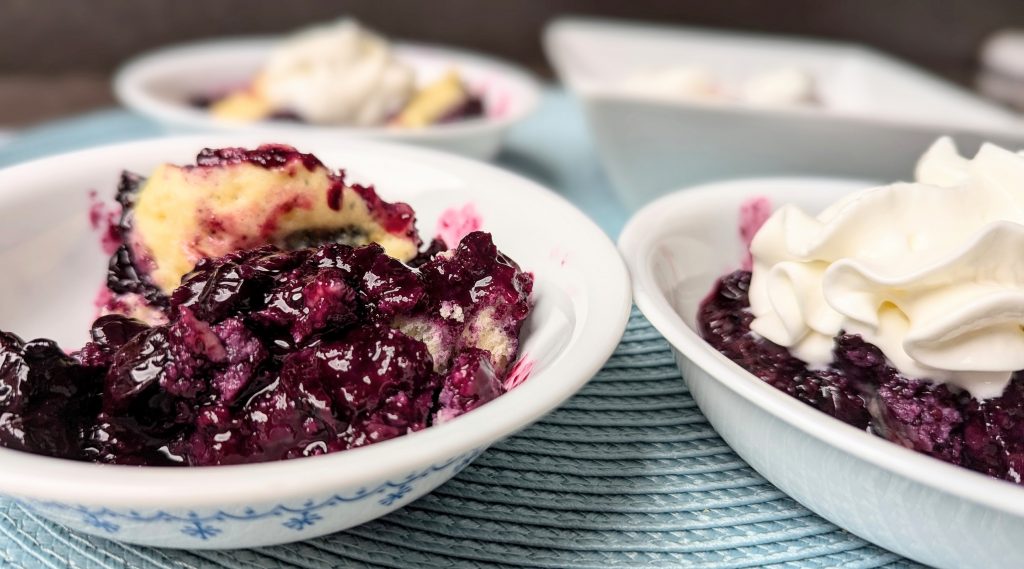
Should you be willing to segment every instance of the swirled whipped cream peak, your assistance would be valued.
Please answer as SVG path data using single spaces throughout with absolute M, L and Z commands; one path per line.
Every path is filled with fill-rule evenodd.
M 842 331 L 855 333 L 879 347 L 892 365 L 905 375 L 955 385 L 980 400 L 1000 395 L 1013 372 L 1024 369 L 1024 156 L 986 143 L 971 160 L 960 156 L 950 138 L 938 140 L 918 162 L 914 182 L 870 188 L 846 196 L 814 217 L 791 204 L 778 209 L 765 223 L 752 240 L 753 269 L 749 295 L 755 333 L 789 349 L 792 354 L 811 365 L 825 365 L 832 361 L 833 338 Z
M 308 121 L 314 123 L 368 125 L 380 124 L 404 106 L 415 91 L 415 74 L 412 68 L 396 58 L 387 40 L 350 19 L 343 19 L 334 23 L 315 27 L 299 33 L 284 42 L 273 51 L 257 82 L 265 98 L 274 108 L 289 109 Z

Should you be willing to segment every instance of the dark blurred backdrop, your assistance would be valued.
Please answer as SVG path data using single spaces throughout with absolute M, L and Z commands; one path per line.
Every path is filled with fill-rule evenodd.
M 867 44 L 906 59 L 959 82 L 969 84 L 977 67 L 976 56 L 979 45 L 991 32 L 1006 27 L 1024 27 L 1024 0 L 418 0 L 0 0 L 0 126 L 17 126 L 113 103 L 108 86 L 110 72 L 126 58 L 148 49 L 185 40 L 218 36 L 288 31 L 310 23 L 349 14 L 392 37 L 451 44 L 480 50 L 523 63 L 546 76 L 550 75 L 540 44 L 541 29 L 550 18 L 566 14 L 581 14 L 841 39 Z

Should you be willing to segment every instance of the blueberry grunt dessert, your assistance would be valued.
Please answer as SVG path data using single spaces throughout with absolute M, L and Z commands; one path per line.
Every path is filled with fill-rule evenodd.
M 318 26 L 299 32 L 273 49 L 266 63 L 250 83 L 218 96 L 200 95 L 193 97 L 192 104 L 223 120 L 247 122 L 262 120 L 275 120 L 326 125 L 375 126 L 387 125 L 406 128 L 416 128 L 484 116 L 483 99 L 469 88 L 457 72 L 450 70 L 438 78 L 418 87 L 415 69 L 395 56 L 387 40 L 350 19 L 344 19 L 332 24 Z
M 757 231 L 750 245 L 753 265 L 720 278 L 698 311 L 698 331 L 714 348 L 768 384 L 825 413 L 902 446 L 987 475 L 1020 484 L 1024 470 L 1024 270 L 1024 156 L 985 144 L 972 160 L 961 157 L 949 139 L 939 139 L 917 164 L 916 181 L 867 189 L 847 196 L 814 217 L 790 205 L 776 210 Z
M 519 349 L 518 332 L 529 313 L 533 278 L 497 249 L 489 234 L 475 230 L 449 250 L 436 240 L 422 250 L 409 205 L 383 203 L 370 187 L 346 186 L 340 174 L 330 174 L 316 158 L 280 145 L 254 149 L 203 150 L 195 166 L 162 166 L 147 179 L 124 173 L 117 195 L 124 209 L 118 227 L 126 241 L 111 260 L 108 284 L 122 304 L 111 303 L 92 325 L 89 343 L 68 353 L 49 340 L 25 341 L 10 333 L 0 333 L 0 444 L 9 448 L 61 458 L 112 464 L 164 466 L 207 466 L 279 460 L 341 451 L 387 440 L 453 419 L 491 401 L 513 387 L 506 377 Z M 223 233 L 210 240 L 210 220 L 221 220 Z M 160 248 L 153 239 L 167 239 L 178 247 Z M 394 240 L 390 250 L 373 236 Z

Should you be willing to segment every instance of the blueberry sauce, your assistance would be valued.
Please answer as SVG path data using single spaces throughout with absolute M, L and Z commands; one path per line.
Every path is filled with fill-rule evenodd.
M 901 445 L 947 462 L 1020 484 L 1024 466 L 1024 373 L 1017 372 L 1001 397 L 978 401 L 965 392 L 923 379 L 907 378 L 889 364 L 880 350 L 857 335 L 841 333 L 835 338 L 832 364 L 823 368 L 808 368 L 804 362 L 792 356 L 787 349 L 752 333 L 749 327 L 753 317 L 749 309 L 750 272 L 741 270 L 722 277 L 702 304 L 698 314 L 699 332 L 714 348 L 765 382 L 799 400 L 847 423 Z
M 334 184 L 328 189 L 327 196 L 327 203 L 329 208 L 335 211 L 340 211 L 343 194 L 343 184 Z
M 265 168 L 282 168 L 298 160 L 309 171 L 324 167 L 321 161 L 312 154 L 302 153 L 287 145 L 273 144 L 266 144 L 253 149 L 234 147 L 215 149 L 205 148 L 197 155 L 196 166 L 201 167 L 217 167 L 247 162 Z
M 476 95 L 471 95 L 461 103 L 450 110 L 437 120 L 437 124 L 444 124 L 466 120 L 480 118 L 485 115 L 485 108 L 482 98 Z
M 389 232 L 395 234 L 403 234 L 410 237 L 417 237 L 415 226 L 415 215 L 413 209 L 408 204 L 401 202 L 386 202 L 380 198 L 372 185 L 351 184 L 350 186 L 365 202 L 377 221 Z M 340 172 L 337 176 L 338 183 L 345 186 L 344 172 Z
M 462 343 L 444 355 L 432 354 L 424 343 L 405 334 L 392 325 L 401 316 L 429 317 L 441 302 L 458 303 L 468 316 L 485 309 L 493 312 L 496 325 L 516 337 L 528 312 L 532 278 L 495 248 L 488 233 L 471 233 L 452 252 L 424 259 L 418 269 L 387 256 L 378 244 L 356 248 L 334 243 L 290 251 L 267 246 L 200 261 L 166 300 L 167 324 L 154 326 L 120 315 L 105 315 L 93 323 L 90 342 L 70 356 L 49 340 L 26 342 L 10 334 L 0 334 L 0 444 L 25 451 L 71 459 L 135 465 L 214 465 L 276 460 L 334 452 L 386 440 L 448 420 L 479 407 L 503 393 L 504 372 L 488 351 Z M 473 330 L 461 329 L 455 335 L 465 337 Z

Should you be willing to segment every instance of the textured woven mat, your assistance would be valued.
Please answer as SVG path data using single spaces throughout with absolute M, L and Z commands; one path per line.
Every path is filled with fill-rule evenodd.
M 146 569 L 388 567 L 533 567 L 558 568 L 649 567 L 850 567 L 918 567 L 826 523 L 771 486 L 732 452 L 707 423 L 689 395 L 665 343 L 643 318 L 635 314 L 616 354 L 581 393 L 533 427 L 493 447 L 452 481 L 424 498 L 383 519 L 340 534 L 288 546 L 229 552 L 188 552 L 139 548 L 75 534 L 43 521 L 11 503 L 0 501 L 0 568 Z M 563 94 L 550 91 L 540 112 L 512 132 L 499 162 L 556 189 L 593 217 L 609 234 L 616 235 L 627 216 L 600 171 L 578 105 Z M 108 111 L 36 129 L 0 148 L 0 165 L 94 144 L 159 135 L 156 125 L 122 111 Z

